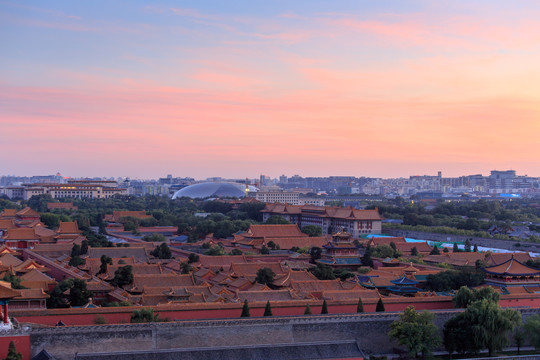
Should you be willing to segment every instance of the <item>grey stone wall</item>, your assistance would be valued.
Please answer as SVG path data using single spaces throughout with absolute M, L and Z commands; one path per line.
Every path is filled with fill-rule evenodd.
M 367 354 L 390 353 L 397 344 L 389 340 L 388 335 L 390 323 L 399 318 L 399 313 L 369 313 L 359 314 L 296 316 L 264 318 L 230 319 L 202 321 L 182 321 L 171 323 L 134 324 L 118 325 L 82 326 L 32 329 L 30 334 L 32 357 L 44 348 L 59 360 L 73 359 L 76 353 L 128 352 L 150 350 L 209 348 L 251 346 L 255 348 L 278 344 L 287 345 L 328 342 L 351 341 L 356 342 L 361 350 Z M 461 310 L 435 311 L 437 325 L 441 330 L 443 324 Z M 523 309 L 524 318 L 533 313 L 540 313 L 540 309 Z

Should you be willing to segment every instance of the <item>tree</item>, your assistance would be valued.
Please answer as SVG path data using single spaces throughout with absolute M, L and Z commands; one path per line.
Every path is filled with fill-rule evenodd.
M 360 296 L 358 301 L 357 308 L 357 313 L 363 313 L 364 311 L 363 304 L 361 299 Z
M 304 315 L 311 315 L 312 313 L 311 309 L 309 304 L 307 304 L 304 312 Z
M 26 289 L 26 287 L 22 286 L 21 283 L 21 278 L 8 272 L 7 271 L 5 276 L 0 280 L 8 282 L 11 284 L 11 288 L 14 289 Z
M 82 306 L 88 303 L 90 297 L 92 297 L 92 293 L 87 290 L 87 285 L 85 281 L 81 279 L 69 279 L 72 280 L 72 284 L 69 290 L 69 294 L 68 299 L 71 306 Z
M 141 239 L 147 242 L 164 242 L 168 239 L 163 235 L 158 233 L 154 233 L 150 235 L 146 235 Z
M 130 320 L 131 323 L 139 323 L 160 322 L 161 320 L 158 314 L 154 314 L 154 310 L 152 308 L 148 308 L 146 309 L 144 308 L 139 310 L 135 310 L 132 314 Z
M 44 213 L 40 215 L 40 221 L 47 227 L 51 229 L 57 229 L 60 223 L 60 218 L 58 215 L 51 213 Z
M 170 249 L 168 245 L 165 243 L 163 243 L 158 246 L 152 251 L 149 253 L 153 256 L 160 259 L 168 259 L 172 258 L 172 254 Z
M 263 245 L 260 252 L 261 254 L 266 255 L 270 253 L 269 249 L 264 245 Z
M 322 255 L 322 249 L 319 247 L 315 246 L 310 249 L 310 259 L 312 264 L 316 263 L 316 260 L 321 259 Z
M 101 263 L 100 268 L 97 274 L 96 275 L 107 273 L 107 265 L 113 265 L 112 258 L 111 258 L 104 254 L 103 254 L 100 259 Z
M 272 311 L 271 306 L 269 301 L 267 301 L 265 308 L 264 315 L 262 316 L 272 316 Z
M 242 255 L 243 253 L 242 251 L 236 248 L 234 248 L 233 250 L 232 248 L 230 255 Z
M 241 317 L 250 317 L 250 311 L 247 299 L 245 299 L 244 302 L 242 309 Z
M 467 286 L 462 286 L 454 297 L 453 300 L 455 308 L 466 308 L 473 303 L 477 301 L 485 299 L 497 303 L 500 299 L 500 294 L 494 291 L 492 287 L 484 287 L 477 290 L 470 290 Z
M 389 336 L 392 338 L 397 339 L 399 344 L 406 346 L 411 356 L 418 357 L 418 353 L 421 353 L 423 358 L 430 353 L 432 349 L 438 346 L 440 342 L 440 338 L 438 334 L 438 330 L 434 323 L 434 314 L 424 311 L 420 313 L 416 312 L 413 306 L 408 306 L 400 316 L 400 320 L 396 320 L 390 325 L 391 329 Z
M 19 352 L 17 352 L 15 345 L 13 341 L 10 341 L 8 348 L 7 358 L 6 356 L 5 360 L 21 360 L 22 358 L 22 354 Z
M 370 245 L 368 245 L 364 254 L 361 259 L 361 262 L 363 266 L 373 267 L 373 262 L 371 258 L 372 252 Z
M 114 277 L 111 283 L 113 286 L 122 287 L 131 284 L 133 281 L 132 265 L 127 265 L 117 269 L 115 272 Z
M 440 251 L 436 245 L 435 244 L 431 252 L 430 251 L 430 255 L 440 255 Z
M 473 252 L 478 252 L 478 247 L 475 243 L 474 245 Z
M 443 252 L 445 253 L 449 253 L 449 249 L 446 247 L 444 247 Z
M 193 269 L 192 265 L 188 262 L 182 262 L 180 265 L 182 275 L 183 274 L 188 274 L 192 272 L 193 270 Z
M 391 246 L 384 244 L 375 247 L 371 255 L 376 257 L 383 258 L 393 257 L 396 252 Z
M 326 301 L 327 300 L 324 300 L 322 305 L 321 314 L 328 314 L 328 307 Z
M 277 215 L 272 215 L 267 219 L 266 224 L 289 224 L 291 223 L 282 217 L 283 216 Z
M 462 313 L 450 319 L 445 325 L 443 330 L 445 347 L 450 354 L 456 351 L 463 353 L 467 352 L 472 353 L 477 353 L 483 349 L 488 349 L 488 356 L 492 356 L 493 352 L 499 350 L 508 343 L 508 332 L 512 331 L 521 321 L 520 313 L 512 309 L 501 309 L 495 301 L 486 298 L 484 299 L 475 301 Z
M 199 255 L 198 255 L 194 253 L 190 253 L 188 257 L 188 263 L 193 263 L 198 262 L 200 258 Z
M 453 247 L 453 251 L 454 253 L 459 252 L 460 252 L 459 248 L 457 244 L 457 243 L 454 242 Z
M 418 256 L 419 254 L 416 246 L 414 246 L 411 250 L 411 255 L 414 256 Z
M 467 252 L 471 252 L 471 244 L 469 239 L 466 239 L 464 247 L 464 251 Z
M 517 348 L 517 355 L 520 355 L 520 350 L 524 343 L 525 339 L 525 334 L 521 329 L 517 329 L 514 333 L 513 335 L 513 339 L 515 344 Z
M 89 244 L 88 240 L 83 240 L 81 244 L 80 253 L 80 255 L 84 255 L 88 253 Z
M 322 228 L 318 226 L 314 225 L 307 225 L 302 228 L 301 231 L 306 234 L 310 237 L 318 237 L 322 236 Z
M 528 338 L 530 342 L 536 349 L 540 349 L 540 317 L 536 314 L 529 316 L 524 326 Z
M 380 299 L 379 297 L 379 299 L 376 305 L 376 312 L 385 312 L 385 309 L 384 304 L 381 297 Z
M 276 250 L 277 246 L 273 241 L 269 241 L 267 244 L 270 249 L 275 250 Z
M 270 268 L 264 267 L 266 268 L 262 268 L 257 271 L 256 282 L 262 284 L 267 285 L 273 282 L 276 275 Z
M 84 263 L 84 260 L 80 257 L 81 253 L 81 246 L 74 244 L 72 248 L 70 262 L 69 260 L 69 265 L 76 267 Z
M 333 280 L 335 279 L 335 275 L 333 269 L 329 266 L 324 264 L 318 263 L 317 266 L 309 270 L 312 272 L 313 276 L 314 275 L 320 280 Z

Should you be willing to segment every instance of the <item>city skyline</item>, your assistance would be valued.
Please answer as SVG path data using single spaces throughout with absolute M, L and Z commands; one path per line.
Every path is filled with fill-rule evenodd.
M 256 4 L 240 1 L 224 4 L 166 1 L 150 5 L 142 1 L 85 4 L 59 1 L 18 3 L 0 2 L 2 44 L 0 92 L 1 159 L 3 172 L 25 176 L 60 172 L 73 177 L 102 176 L 148 178 L 148 174 L 184 176 L 240 178 L 250 174 L 319 176 L 342 175 L 389 178 L 416 175 L 436 175 L 438 170 L 451 177 L 513 169 L 520 175 L 540 176 L 538 153 L 540 74 L 537 64 L 540 57 L 538 18 L 540 7 L 534 2 L 456 2 L 441 4 L 420 1 L 363 3 L 353 1 Z

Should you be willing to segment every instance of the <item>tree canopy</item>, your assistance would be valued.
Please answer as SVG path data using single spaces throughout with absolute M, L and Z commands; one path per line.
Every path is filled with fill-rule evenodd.
M 257 271 L 256 282 L 262 284 L 267 285 L 273 282 L 274 279 L 276 275 L 270 268 L 262 268 Z
M 413 306 L 408 306 L 400 316 L 400 319 L 395 321 L 390 325 L 391 329 L 389 336 L 392 338 L 397 339 L 399 344 L 406 346 L 411 356 L 418 357 L 418 353 L 422 353 L 422 358 L 431 353 L 431 350 L 440 344 L 440 339 L 437 328 L 434 323 L 434 314 L 426 311 L 420 312 L 416 312 Z

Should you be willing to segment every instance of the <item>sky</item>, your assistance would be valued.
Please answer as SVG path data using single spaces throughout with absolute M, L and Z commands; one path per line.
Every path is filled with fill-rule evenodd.
M 447 177 L 512 169 L 521 175 L 540 176 L 540 4 L 535 1 L 315 1 L 134 1 L 0 1 L 0 174 L 32 175 L 61 173 L 66 176 L 128 176 L 134 178 L 155 178 L 167 175 L 203 178 L 217 176 L 234 178 L 288 175 L 317 176 L 344 175 L 378 177 L 395 177 L 442 173 Z

